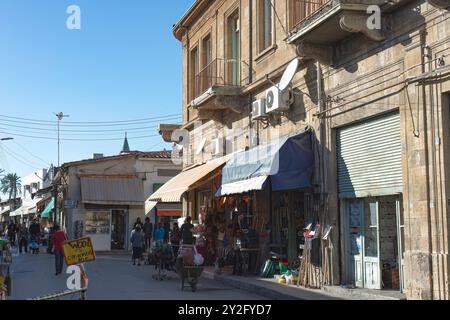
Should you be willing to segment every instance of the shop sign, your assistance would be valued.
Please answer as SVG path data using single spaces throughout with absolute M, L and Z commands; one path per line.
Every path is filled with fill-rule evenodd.
M 80 264 L 96 260 L 96 257 L 91 238 L 87 237 L 88 238 L 77 239 L 79 240 L 68 241 L 64 243 L 64 254 L 66 263 L 68 266 Z
M 74 209 L 75 207 L 75 202 L 72 200 L 65 200 L 64 204 L 64 208 L 69 209 Z

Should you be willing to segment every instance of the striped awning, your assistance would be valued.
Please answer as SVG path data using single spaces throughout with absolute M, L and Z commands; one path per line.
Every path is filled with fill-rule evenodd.
M 154 193 L 150 196 L 149 201 L 166 202 L 181 202 L 182 194 L 190 189 L 190 187 L 203 178 L 226 163 L 230 159 L 232 154 L 216 159 L 210 161 L 204 164 L 182 172 L 170 180 Z
M 106 205 L 109 204 L 132 205 L 144 205 L 145 199 L 142 180 L 137 178 L 109 178 L 105 177 L 99 178 L 81 177 L 81 185 L 82 201 L 83 203 L 98 204 L 102 204 Z

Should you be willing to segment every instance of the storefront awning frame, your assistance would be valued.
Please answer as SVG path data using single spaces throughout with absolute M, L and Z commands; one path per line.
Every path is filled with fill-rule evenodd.
M 312 179 L 314 172 L 315 163 L 314 150 L 314 136 L 311 128 L 307 128 L 297 133 L 272 140 L 270 144 L 261 145 L 243 153 L 237 154 L 228 162 L 222 170 L 222 185 L 216 193 L 216 197 L 242 193 L 253 191 L 262 190 L 266 181 L 270 178 L 273 191 L 279 191 L 308 188 L 312 186 Z

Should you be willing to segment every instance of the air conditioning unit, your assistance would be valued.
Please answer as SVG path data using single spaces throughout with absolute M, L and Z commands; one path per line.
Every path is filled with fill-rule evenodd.
M 270 114 L 275 113 L 286 111 L 290 109 L 291 102 L 290 93 L 289 91 L 282 91 L 275 86 L 274 86 L 266 91 L 266 99 L 265 97 L 266 105 L 266 113 Z
M 224 143 L 225 139 L 223 137 L 219 137 L 212 140 L 212 155 L 215 156 L 220 156 L 224 155 Z
M 254 101 L 252 105 L 252 112 L 251 117 L 252 115 L 252 120 L 257 120 L 265 117 L 266 115 L 266 102 L 264 98 Z

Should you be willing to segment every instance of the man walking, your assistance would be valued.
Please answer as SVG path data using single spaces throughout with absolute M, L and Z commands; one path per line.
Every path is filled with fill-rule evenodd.
M 22 254 L 23 250 L 23 246 L 26 254 L 28 251 L 29 231 L 27 227 L 26 228 L 26 223 L 23 223 L 21 227 L 19 228 L 18 233 L 19 255 L 20 254 Z
M 12 220 L 8 226 L 8 228 L 7 235 L 11 244 L 11 246 L 15 246 L 16 234 L 16 226 Z
M 55 231 L 52 237 L 52 241 L 54 249 L 55 261 L 55 267 L 56 271 L 55 275 L 58 275 L 62 273 L 64 256 L 64 251 L 63 246 L 64 242 L 68 239 L 64 231 L 60 230 L 59 224 L 54 226 L 54 231 Z
M 151 247 L 152 236 L 153 232 L 153 225 L 150 221 L 150 219 L 151 218 L 147 217 L 145 219 L 144 227 L 143 227 L 145 238 L 144 250 L 146 250 Z

